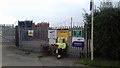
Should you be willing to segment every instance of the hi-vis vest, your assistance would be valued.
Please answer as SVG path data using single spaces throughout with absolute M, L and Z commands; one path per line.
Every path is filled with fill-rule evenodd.
M 66 43 L 56 43 L 58 46 L 58 50 L 60 48 L 65 49 L 66 47 Z

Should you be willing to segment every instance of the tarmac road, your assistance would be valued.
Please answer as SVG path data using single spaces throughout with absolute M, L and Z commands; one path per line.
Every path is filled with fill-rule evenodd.
M 8 44 L 10 45 L 6 44 L 8 45 L 3 45 L 2 48 L 2 66 L 83 66 L 85 65 L 77 64 L 75 62 L 76 60 L 75 59 L 67 58 L 62 59 L 58 60 L 57 59 L 55 56 L 47 56 L 43 57 L 45 56 L 38 58 L 39 54 L 40 53 L 35 53 L 25 54 L 25 51 L 19 50 L 16 46 L 12 45 Z

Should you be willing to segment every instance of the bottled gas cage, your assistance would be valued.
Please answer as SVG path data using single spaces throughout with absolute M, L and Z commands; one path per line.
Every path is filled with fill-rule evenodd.
M 34 52 L 41 52 L 42 51 L 42 47 L 46 45 L 48 45 L 48 30 L 49 26 L 48 23 L 42 23 L 41 22 L 42 26 L 43 27 L 39 26 L 35 26 L 33 22 L 31 21 L 18 21 L 18 26 L 15 27 L 15 42 L 16 46 L 17 46 L 21 49 Z M 46 26 L 45 24 L 46 24 L 48 25 Z

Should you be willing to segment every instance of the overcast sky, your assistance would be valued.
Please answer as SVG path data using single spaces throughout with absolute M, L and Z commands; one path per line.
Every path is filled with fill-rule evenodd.
M 90 0 L 0 0 L 0 24 L 13 24 L 19 20 L 32 20 L 37 23 L 39 22 L 46 21 L 44 22 L 49 22 L 50 24 L 54 26 L 63 25 L 70 25 L 70 17 L 73 17 L 73 21 L 74 25 L 83 25 L 83 20 L 82 13 L 84 13 L 83 8 L 88 12 L 90 12 L 89 10 Z M 99 2 L 102 0 L 94 0 L 96 5 L 99 6 Z

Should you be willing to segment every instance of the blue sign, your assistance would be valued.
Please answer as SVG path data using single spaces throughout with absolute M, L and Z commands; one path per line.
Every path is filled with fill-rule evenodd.
M 82 47 L 83 49 L 84 45 L 84 42 L 78 41 L 74 41 L 72 44 L 73 47 Z

